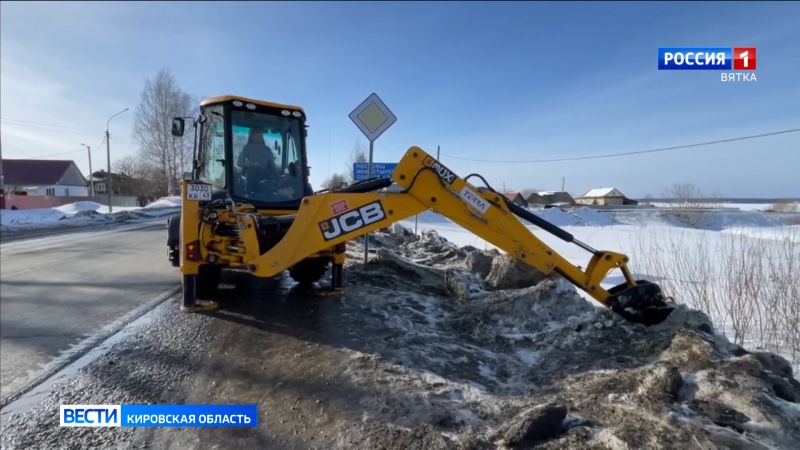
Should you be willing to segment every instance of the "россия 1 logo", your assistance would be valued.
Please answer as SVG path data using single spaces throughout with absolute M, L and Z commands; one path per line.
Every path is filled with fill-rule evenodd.
M 756 53 L 756 48 L 750 47 L 746 48 L 741 47 L 737 48 L 658 48 L 658 70 L 708 70 L 727 71 L 720 74 L 721 81 L 758 81 L 755 72 L 757 66 Z

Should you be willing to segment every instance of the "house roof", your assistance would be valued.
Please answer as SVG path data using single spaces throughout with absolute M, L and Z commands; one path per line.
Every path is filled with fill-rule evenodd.
M 506 192 L 502 194 L 507 198 L 507 199 L 512 200 L 519 196 L 521 197 L 521 194 L 519 192 L 515 192 L 511 191 L 512 192 Z
M 573 200 L 573 197 L 568 193 L 564 191 L 540 191 L 536 192 L 532 192 L 528 197 L 527 202 L 539 202 L 543 201 L 552 202 L 555 200 L 564 199 Z
M 625 197 L 618 189 L 611 187 L 607 188 L 595 188 L 590 190 L 584 194 L 579 197 L 583 198 L 588 197 Z
M 43 160 L 21 159 L 2 159 L 2 165 L 5 185 L 20 186 L 55 185 L 63 178 L 65 174 L 75 163 L 70 160 Z

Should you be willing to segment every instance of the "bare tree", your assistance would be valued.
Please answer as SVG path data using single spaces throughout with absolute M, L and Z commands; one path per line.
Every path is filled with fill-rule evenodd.
M 168 194 L 165 188 L 168 184 L 163 172 L 158 166 L 150 162 L 139 157 L 131 156 L 126 156 L 115 161 L 113 167 L 114 171 L 120 174 L 121 178 L 127 179 L 132 190 L 135 190 L 137 195 L 143 195 L 151 197 L 161 197 Z
M 685 208 L 698 206 L 701 202 L 702 198 L 702 194 L 699 188 L 692 183 L 685 182 L 687 183 L 677 183 L 673 184 L 669 191 L 669 195 L 673 200 L 678 202 L 679 206 Z
M 360 140 L 355 142 L 353 149 L 349 158 L 348 159 L 348 168 L 347 172 L 349 175 L 349 181 L 355 181 L 355 175 L 353 167 L 354 163 L 364 163 L 368 162 L 368 158 L 366 146 Z
M 137 157 L 131 156 L 126 156 L 113 162 L 113 170 L 119 174 L 128 176 L 133 177 L 137 175 L 138 167 L 140 165 Z
M 166 192 L 171 195 L 177 193 L 182 172 L 187 169 L 191 158 L 191 139 L 177 138 L 171 135 L 171 119 L 177 116 L 190 116 L 193 112 L 192 97 L 181 89 L 168 69 L 163 69 L 152 79 L 146 79 L 139 104 L 137 108 L 134 129 L 134 138 L 140 145 L 140 158 L 158 168 L 161 173 L 161 181 L 165 183 Z
M 335 173 L 329 177 L 322 182 L 322 187 L 325 189 L 339 189 L 346 186 L 348 184 L 347 175 L 339 173 Z

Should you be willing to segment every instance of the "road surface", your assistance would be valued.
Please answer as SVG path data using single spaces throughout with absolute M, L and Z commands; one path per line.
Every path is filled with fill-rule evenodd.
M 0 377 L 3 399 L 37 377 L 49 363 L 51 368 L 69 350 L 89 337 L 110 329 L 132 311 L 146 305 L 177 286 L 178 276 L 167 260 L 165 249 L 165 227 L 163 219 L 151 223 L 100 230 L 92 230 L 12 242 L 0 245 L 0 292 Z

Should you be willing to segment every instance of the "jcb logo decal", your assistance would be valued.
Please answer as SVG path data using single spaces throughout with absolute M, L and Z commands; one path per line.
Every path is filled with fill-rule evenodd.
M 430 157 L 426 157 L 422 164 L 433 169 L 442 180 L 451 185 L 456 179 L 456 175 L 449 169 L 437 161 Z
M 334 239 L 342 235 L 359 229 L 384 219 L 386 215 L 379 200 L 368 204 L 326 220 L 319 223 L 323 238 L 327 241 Z

